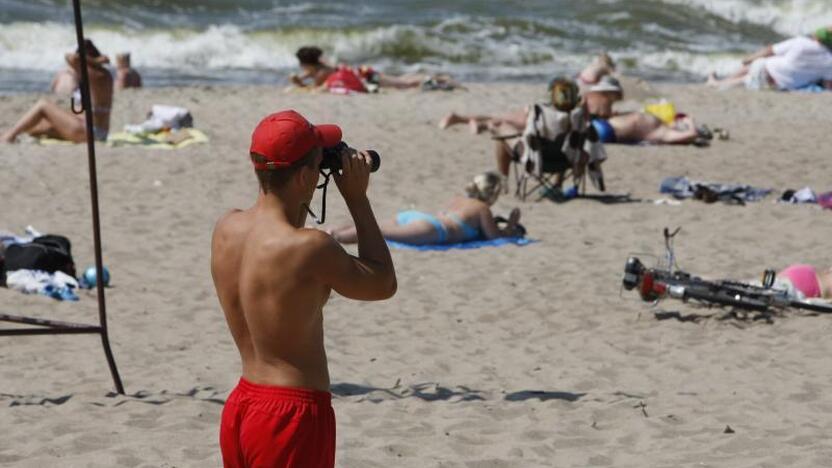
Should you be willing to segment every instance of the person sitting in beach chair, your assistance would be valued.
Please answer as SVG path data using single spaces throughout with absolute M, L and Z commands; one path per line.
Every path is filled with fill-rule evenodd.
M 129 88 L 142 88 L 142 79 L 139 73 L 131 67 L 131 62 L 130 53 L 121 53 L 116 55 L 116 70 L 115 87 L 119 90 Z
M 83 113 L 76 114 L 43 97 L 10 129 L 0 136 L 0 143 L 13 143 L 20 134 L 27 133 L 34 137 L 44 137 L 55 138 L 77 143 L 86 142 L 86 125 Z M 108 135 L 113 94 L 113 79 L 110 73 L 103 65 L 108 62 L 107 57 L 102 55 L 88 38 L 85 43 L 87 54 L 87 71 L 89 76 L 93 118 L 93 134 L 96 140 L 105 141 Z M 77 75 L 80 76 L 80 56 L 78 52 L 66 55 L 67 62 Z M 80 92 L 73 97 L 80 107 Z
M 495 135 L 496 144 L 495 151 L 498 169 L 505 178 L 509 176 L 511 165 L 515 167 L 516 194 L 522 199 L 539 187 L 552 194 L 560 188 L 570 172 L 576 185 L 569 193 L 577 194 L 577 187 L 582 184 L 587 171 L 596 188 L 605 191 L 601 165 L 606 159 L 606 153 L 589 119 L 584 103 L 581 99 L 577 84 L 569 78 L 560 77 L 553 80 L 549 85 L 551 101 L 545 104 L 536 104 L 529 107 L 526 123 L 521 134 Z M 530 180 L 537 182 L 530 188 L 528 184 Z
M 394 220 L 380 226 L 383 235 L 386 240 L 416 245 L 449 244 L 480 240 L 489 240 L 504 237 L 515 237 L 523 235 L 523 229 L 519 224 L 520 210 L 516 208 L 511 211 L 506 227 L 499 227 L 490 207 L 496 202 L 502 191 L 502 178 L 494 172 L 486 172 L 475 177 L 467 187 L 465 197 L 454 197 L 444 210 L 435 215 L 412 210 L 400 212 Z M 332 230 L 331 235 L 341 243 L 349 244 L 357 242 L 357 232 L 354 226 L 345 226 Z
M 399 75 L 393 75 L 380 72 L 368 66 L 362 66 L 355 68 L 343 65 L 336 67 L 329 65 L 321 59 L 323 52 L 318 46 L 306 46 L 299 49 L 296 54 L 302 71 L 301 75 L 295 74 L 290 75 L 290 81 L 294 86 L 302 88 L 324 88 L 337 93 L 346 93 L 353 92 L 362 93 L 376 90 L 380 88 L 407 89 L 420 88 L 424 90 L 450 90 L 462 86 L 446 74 L 423 74 L 419 73 Z
M 807 36 L 799 36 L 765 47 L 743 59 L 741 69 L 729 76 L 721 79 L 714 73 L 710 73 L 706 85 L 722 89 L 740 86 L 753 90 L 794 90 L 815 84 L 819 84 L 827 89 L 832 89 L 832 27 L 824 27 Z

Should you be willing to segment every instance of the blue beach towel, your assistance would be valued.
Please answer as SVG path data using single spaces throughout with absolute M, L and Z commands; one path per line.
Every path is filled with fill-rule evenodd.
M 455 249 L 475 249 L 487 247 L 499 247 L 507 245 L 525 246 L 537 241 L 521 237 L 513 237 L 509 238 L 500 238 L 489 240 L 476 240 L 467 242 L 450 244 L 420 245 L 415 245 L 391 241 L 387 242 L 390 247 L 395 249 L 425 251 L 445 251 Z
M 803 87 L 795 89 L 795 91 L 806 93 L 822 93 L 828 91 L 824 87 L 816 83 L 812 83 Z

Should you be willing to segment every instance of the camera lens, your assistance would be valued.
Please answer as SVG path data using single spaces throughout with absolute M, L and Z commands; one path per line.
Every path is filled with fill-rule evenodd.
M 333 171 L 337 171 L 341 170 L 341 154 L 351 148 L 343 141 L 334 146 L 323 148 L 323 158 L 320 165 L 320 169 L 329 169 Z M 380 166 L 380 156 L 375 150 L 366 150 L 371 159 L 371 172 L 376 172 Z

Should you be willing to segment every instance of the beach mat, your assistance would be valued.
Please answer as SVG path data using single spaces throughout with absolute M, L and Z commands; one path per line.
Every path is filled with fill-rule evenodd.
M 142 146 L 151 149 L 166 149 L 170 150 L 183 148 L 192 144 L 209 142 L 209 140 L 206 134 L 199 130 L 188 128 L 174 133 L 166 132 L 160 132 L 148 134 L 133 134 L 125 132 L 117 132 L 110 135 L 107 141 L 107 145 L 112 147 L 131 146 Z
M 512 237 L 510 238 L 500 238 L 489 240 L 479 240 L 460 243 L 448 244 L 420 245 L 415 245 L 391 241 L 387 241 L 388 246 L 395 249 L 406 250 L 429 251 L 443 251 L 460 249 L 465 250 L 476 249 L 490 247 L 500 247 L 508 245 L 523 246 L 536 242 L 535 240 L 519 237 Z
M 106 142 L 107 145 L 112 147 L 131 146 L 142 146 L 151 149 L 179 149 L 197 143 L 205 143 L 209 141 L 207 135 L 203 131 L 192 129 L 187 129 L 179 132 L 187 132 L 187 135 L 171 138 L 172 134 L 167 132 L 161 132 L 141 135 L 124 132 L 118 132 L 110 134 Z M 39 138 L 35 140 L 39 145 L 49 146 L 56 145 L 75 145 L 76 143 L 66 140 L 51 138 Z

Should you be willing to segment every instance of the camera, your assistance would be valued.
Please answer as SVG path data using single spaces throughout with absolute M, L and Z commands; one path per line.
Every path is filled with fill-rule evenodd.
M 343 141 L 334 146 L 323 148 L 323 157 L 320 166 L 320 170 L 329 169 L 332 171 L 339 171 L 342 169 L 341 164 L 341 155 L 346 151 L 351 150 L 348 144 Z M 367 150 L 368 155 L 371 157 L 371 172 L 376 172 L 380 166 L 380 156 L 375 150 Z

